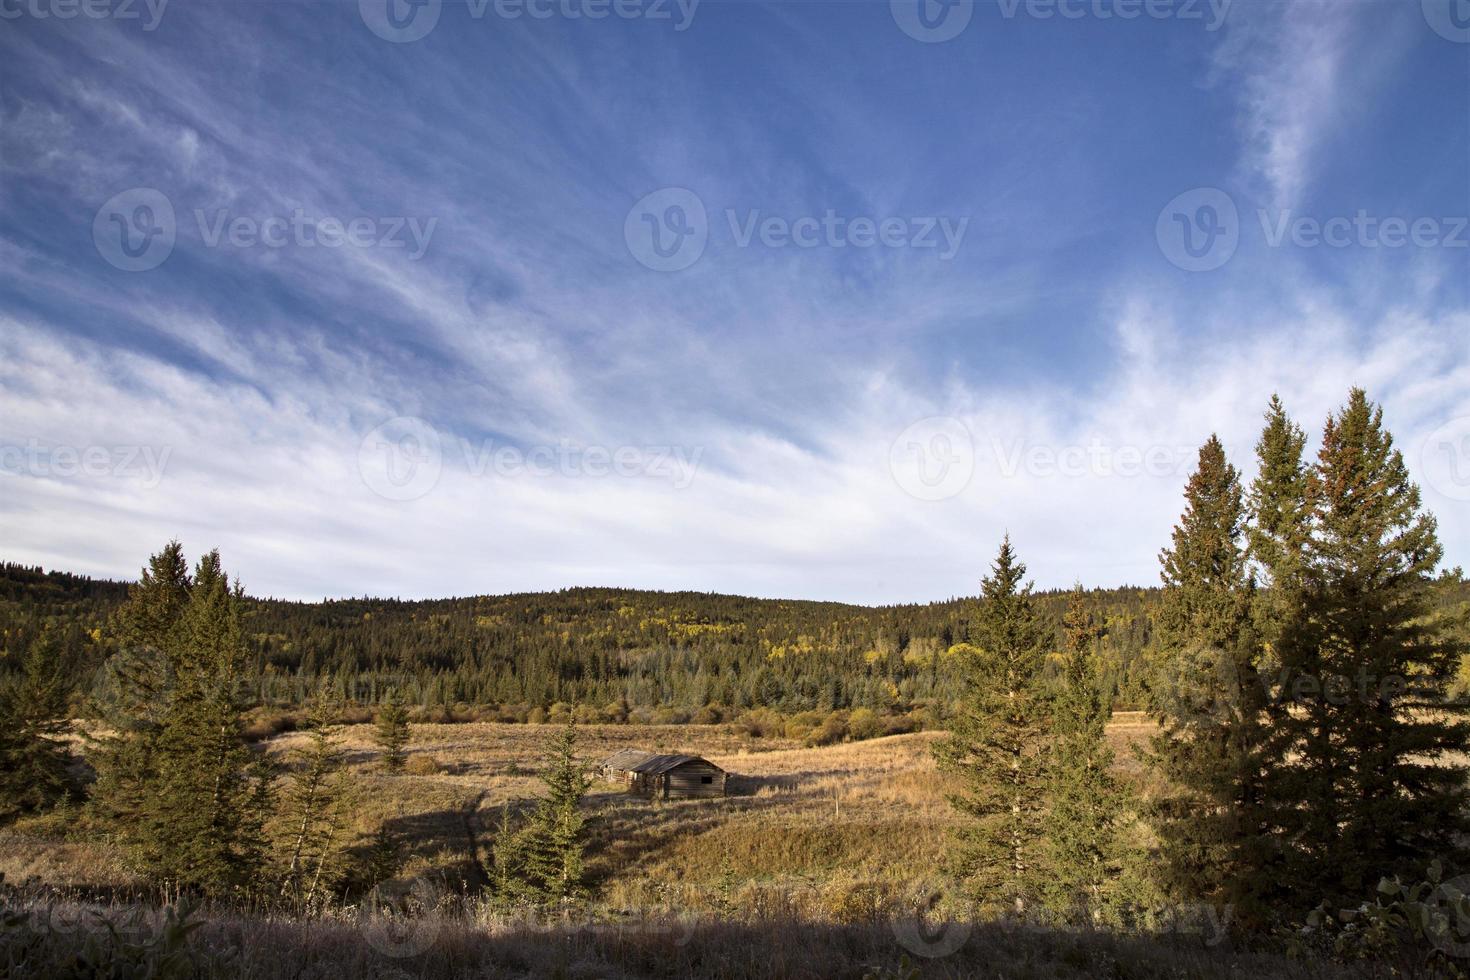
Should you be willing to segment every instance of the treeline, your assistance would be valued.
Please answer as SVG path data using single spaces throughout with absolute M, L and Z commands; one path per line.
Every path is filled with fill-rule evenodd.
M 581 705 L 582 721 L 683 722 L 728 720 L 757 707 L 788 715 L 864 708 L 887 716 L 924 708 L 939 715 L 960 693 L 953 654 L 971 640 L 976 605 L 970 598 L 920 605 L 872 608 L 834 603 L 756 599 L 709 594 L 582 588 L 550 593 L 419 601 L 352 599 L 307 603 L 241 598 L 245 696 L 263 706 L 302 708 L 325 681 L 349 704 L 377 705 L 392 691 L 402 692 L 422 717 L 431 711 L 444 720 L 469 716 L 510 721 L 559 720 L 554 708 Z M 0 572 L 0 669 L 17 669 L 28 647 L 44 629 L 53 633 L 72 673 L 90 677 L 124 642 L 111 625 L 129 586 L 7 563 Z M 1156 591 L 1123 588 L 1088 593 L 1094 616 L 1107 627 L 1105 683 L 1122 708 L 1141 706 Z M 1059 626 L 1065 597 L 1042 596 L 1046 618 Z
M 1035 906 L 1066 920 L 1096 921 L 1119 915 L 1152 895 L 1179 908 L 1208 903 L 1239 933 L 1259 936 L 1299 924 L 1295 937 L 1349 956 L 1377 955 L 1401 941 L 1421 944 L 1432 956 L 1463 942 L 1470 901 L 1450 879 L 1469 870 L 1466 749 L 1470 744 L 1470 707 L 1455 694 L 1456 673 L 1465 655 L 1464 610 L 1446 606 L 1436 573 L 1443 556 L 1436 528 L 1375 405 L 1358 389 L 1326 422 L 1316 459 L 1306 458 L 1306 435 L 1274 398 L 1257 449 L 1259 475 L 1247 486 L 1215 436 L 1206 441 L 1187 487 L 1184 511 L 1161 558 L 1164 585 L 1154 615 L 1156 647 L 1147 703 L 1160 728 L 1143 760 L 1152 776 L 1144 793 L 1117 780 L 1104 730 L 1109 712 L 1098 693 L 1098 627 L 1078 593 L 1067 616 L 1061 688 L 1043 676 L 1053 633 L 1025 582 L 1026 569 L 1007 538 L 983 585 L 977 649 L 964 657 L 969 691 L 935 755 L 960 783 L 952 803 L 965 816 L 951 865 L 981 904 L 1018 913 Z
M 296 721 L 324 682 L 346 706 L 374 708 L 395 692 L 406 698 L 416 720 L 563 721 L 576 704 L 582 722 L 727 722 L 759 708 L 786 716 L 865 709 L 886 718 L 913 714 L 912 725 L 922 728 L 952 711 L 964 688 L 956 656 L 974 641 L 978 609 L 975 599 L 875 608 L 829 603 L 611 589 L 571 589 L 549 593 L 418 601 L 351 599 L 304 603 L 242 597 L 242 696 L 262 711 Z M 101 667 L 124 642 L 110 624 L 128 594 L 128 585 L 7 563 L 0 567 L 0 677 L 19 674 L 27 650 L 44 630 L 81 697 L 96 689 Z M 1087 591 L 1084 602 L 1099 631 L 1099 680 L 1114 709 L 1144 708 L 1154 652 L 1159 589 L 1120 588 Z M 1051 630 L 1053 655 L 1061 650 L 1065 594 L 1038 594 L 1038 614 Z M 1438 582 L 1434 601 L 1448 609 L 1470 605 L 1470 587 L 1454 574 Z M 1051 684 L 1059 678 L 1055 654 L 1045 668 Z

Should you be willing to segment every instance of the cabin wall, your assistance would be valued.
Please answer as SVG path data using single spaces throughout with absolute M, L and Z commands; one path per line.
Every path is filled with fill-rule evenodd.
M 721 797 L 725 795 L 727 774 L 711 764 L 700 762 L 690 762 L 677 767 L 659 777 L 662 783 L 656 794 L 665 798 L 673 799 Z

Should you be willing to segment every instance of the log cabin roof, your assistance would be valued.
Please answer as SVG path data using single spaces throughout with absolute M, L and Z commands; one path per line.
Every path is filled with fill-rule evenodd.
M 631 767 L 631 771 L 643 774 L 654 775 L 666 773 L 681 766 L 694 762 L 701 763 L 719 772 L 724 771 L 701 757 L 684 754 L 666 754 L 652 756 L 644 761 Z
M 628 771 L 632 771 L 638 765 L 658 757 L 653 753 L 631 748 L 617 751 L 602 762 L 601 767 Z

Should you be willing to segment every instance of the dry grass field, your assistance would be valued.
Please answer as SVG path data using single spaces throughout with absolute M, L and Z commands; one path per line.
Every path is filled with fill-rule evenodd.
M 937 875 L 951 812 L 930 752 L 936 733 L 899 735 L 825 747 L 805 747 L 789 740 L 750 737 L 730 726 L 609 726 L 580 729 L 580 755 L 591 764 L 624 746 L 702 754 L 733 774 L 727 798 L 653 803 L 597 781 L 586 801 L 591 839 L 587 870 L 596 898 L 576 918 L 550 921 L 508 913 L 473 898 L 487 874 L 489 842 L 502 807 L 524 805 L 538 794 L 537 765 L 558 728 L 538 725 L 415 725 L 406 773 L 382 772 L 369 725 L 344 731 L 353 794 L 353 836 L 359 845 L 385 822 L 403 845 L 400 883 L 431 914 L 409 920 L 376 917 L 360 895 L 308 922 L 272 912 L 211 914 L 195 943 L 208 954 L 188 968 L 192 974 L 228 976 L 625 977 L 1094 977 L 1369 976 L 1212 946 L 1197 929 L 1134 937 L 979 924 L 938 930 L 902 918 Z M 68 927 L 39 942 L 84 942 L 88 909 L 126 924 L 125 900 L 99 901 L 98 892 L 130 883 L 110 845 L 71 831 L 64 815 L 22 823 L 0 835 L 0 870 L 9 884 L 32 883 L 18 893 L 36 915 L 60 917 Z M 1133 747 L 1152 730 L 1141 716 L 1120 716 L 1109 730 L 1122 772 L 1138 772 Z M 287 733 L 270 740 L 266 750 L 285 761 L 305 736 Z M 39 886 L 74 886 L 90 907 Z M 159 929 L 161 912 L 152 910 L 131 926 Z
M 936 733 L 900 735 L 823 747 L 805 747 L 791 739 L 750 737 L 732 726 L 625 726 L 580 727 L 578 752 L 589 764 L 626 747 L 703 755 L 732 774 L 726 799 L 655 803 L 625 794 L 617 787 L 596 781 L 587 802 L 592 840 L 588 872 L 609 904 L 630 909 L 669 902 L 680 889 L 691 902 L 696 892 L 733 879 L 809 892 L 814 884 L 867 880 L 901 882 L 936 868 L 951 812 L 929 750 Z M 525 805 L 542 789 L 536 770 L 559 726 L 476 723 L 413 725 L 407 772 L 382 772 L 370 725 L 352 725 L 342 731 L 353 796 L 352 836 L 360 843 L 385 823 L 404 846 L 404 877 L 433 874 L 453 890 L 473 889 L 483 878 L 488 843 L 503 807 Z M 10 883 L 37 880 L 53 885 L 114 887 L 129 884 L 127 872 L 105 843 L 69 833 L 65 813 L 0 831 L 0 871 Z M 1144 716 L 1119 715 L 1110 730 L 1122 769 L 1137 771 L 1131 747 L 1153 729 Z M 271 738 L 265 749 L 283 761 L 307 739 L 298 732 Z

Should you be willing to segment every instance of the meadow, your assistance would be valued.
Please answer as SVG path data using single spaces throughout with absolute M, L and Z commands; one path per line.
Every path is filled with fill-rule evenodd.
M 936 733 L 913 733 L 815 748 L 784 738 L 754 738 L 735 726 L 591 726 L 579 730 L 579 754 L 589 765 L 624 746 L 701 754 L 733 774 L 724 799 L 650 802 L 598 780 L 587 795 L 589 902 L 559 916 L 518 912 L 479 898 L 488 879 L 489 845 L 502 809 L 525 807 L 542 790 L 536 769 L 556 726 L 472 723 L 414 725 L 405 772 L 384 773 L 369 725 L 348 726 L 342 740 L 353 793 L 351 837 L 359 848 L 380 825 L 390 827 L 402 853 L 394 881 L 335 903 L 309 918 L 278 908 L 207 907 L 195 913 L 200 927 L 175 941 L 159 904 L 136 901 L 145 891 L 106 840 L 71 826 L 79 816 L 64 809 L 20 822 L 0 833 L 0 870 L 8 887 L 7 907 L 31 914 L 31 926 L 10 925 L 5 952 L 13 966 L 27 949 L 38 958 L 44 944 L 101 944 L 109 923 L 138 951 L 140 975 L 167 975 L 170 962 L 188 975 L 275 976 L 859 977 L 1056 976 L 1178 977 L 1371 976 L 1376 969 L 1290 961 L 1272 953 L 1232 948 L 1223 938 L 1219 910 L 1162 908 L 1131 931 L 1061 930 L 1027 923 L 975 922 L 945 889 L 940 872 L 948 832 L 956 818 L 930 752 Z M 1120 714 L 1108 729 L 1120 772 L 1141 779 L 1134 749 L 1153 729 L 1142 715 Z M 284 761 L 306 736 L 290 732 L 267 740 L 265 751 Z

